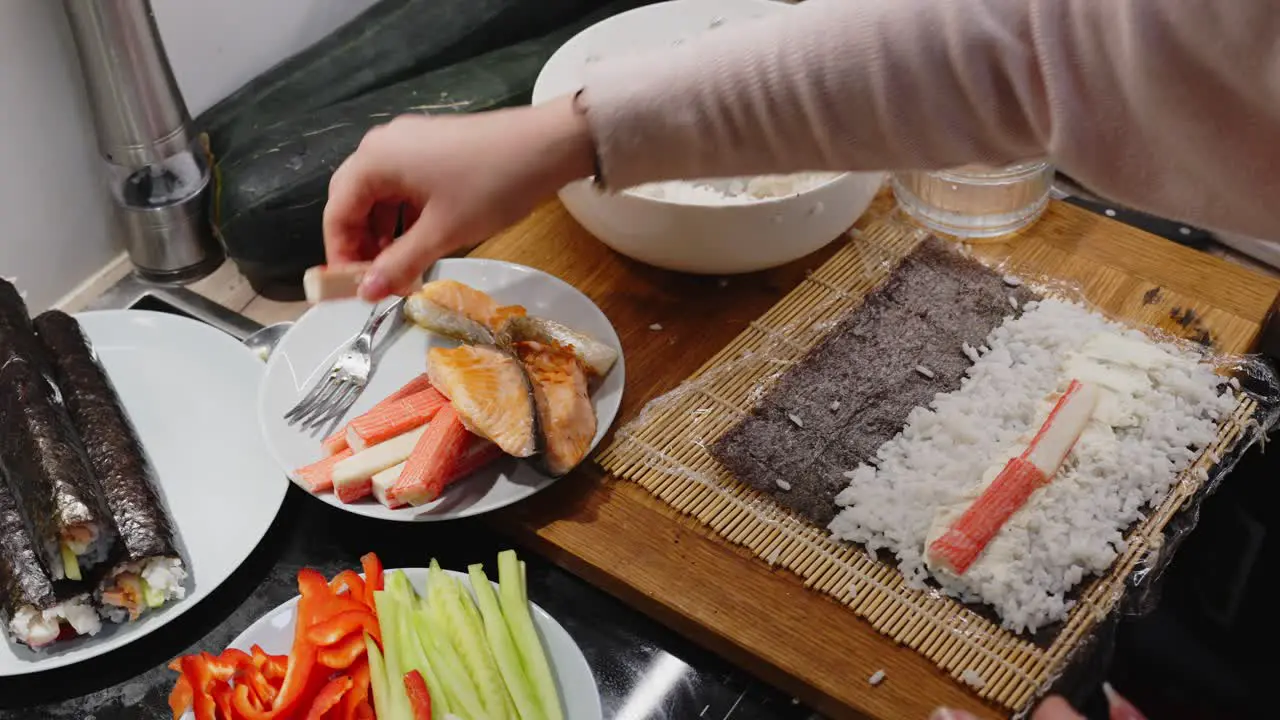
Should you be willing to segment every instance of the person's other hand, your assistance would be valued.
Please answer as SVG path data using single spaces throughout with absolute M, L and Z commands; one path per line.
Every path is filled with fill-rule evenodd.
M 1037 707 L 1031 716 L 1031 720 L 1085 720 L 1083 715 L 1079 713 L 1063 698 L 1055 695 L 1047 698 Z M 1109 708 L 1109 720 L 1146 720 L 1145 716 L 1108 684 L 1104 683 L 1103 688 L 1108 700 Z M 930 720 L 975 720 L 973 716 L 966 712 L 940 708 L 931 715 Z
M 440 257 L 475 245 L 521 219 L 568 182 L 592 175 L 594 163 L 591 136 L 585 120 L 574 108 L 570 96 L 543 105 L 450 117 L 404 116 L 368 132 L 357 150 L 334 172 L 324 213 L 324 238 L 328 263 L 335 264 L 374 260 L 360 287 L 360 296 L 369 301 L 380 300 L 395 288 L 409 285 Z M 398 214 L 404 208 L 403 236 L 392 243 Z

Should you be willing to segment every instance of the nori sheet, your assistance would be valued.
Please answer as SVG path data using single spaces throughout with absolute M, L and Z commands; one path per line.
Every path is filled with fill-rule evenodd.
M 0 467 L 32 531 L 32 539 L 47 570 L 62 567 L 59 546 L 65 530 L 80 524 L 93 526 L 102 542 L 111 543 L 114 532 L 100 488 L 94 478 L 85 452 L 64 407 L 58 389 L 47 372 L 47 359 L 26 315 L 26 305 L 11 284 L 0 280 L 0 401 Z
M 999 274 L 951 250 L 943 241 L 932 238 L 923 241 L 859 307 L 782 377 L 747 416 L 712 445 L 709 452 L 739 479 L 824 528 L 838 511 L 834 498 L 849 482 L 841 475 L 871 458 L 878 447 L 902 430 L 912 409 L 929 404 L 938 393 L 956 391 L 972 363 L 962 350 L 963 343 L 977 348 L 994 328 L 1016 312 L 1008 300 L 1013 296 L 1020 305 L 1039 297 L 1025 287 L 1009 287 Z M 934 377 L 919 373 L 917 366 L 926 368 Z
M 112 557 L 116 562 L 127 562 L 156 557 L 180 557 L 174 539 L 173 525 L 160 495 L 153 466 L 119 397 L 78 322 L 62 311 L 48 311 L 35 318 L 34 325 L 38 336 L 47 350 L 71 420 L 83 442 L 95 476 L 101 487 L 121 541 L 121 556 Z
M 38 551 L 31 537 L 31 528 L 20 509 L 20 504 L 6 481 L 0 483 L 0 594 L 0 614 L 7 630 L 10 621 L 20 608 L 29 605 L 42 611 L 54 606 L 59 600 L 52 581 L 43 565 Z

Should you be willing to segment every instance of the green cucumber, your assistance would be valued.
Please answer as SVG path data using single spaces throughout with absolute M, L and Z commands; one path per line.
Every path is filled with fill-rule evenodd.
M 506 550 L 498 555 L 500 604 L 510 632 L 544 714 L 548 720 L 563 720 L 564 714 L 555 679 L 539 635 L 533 622 L 529 607 L 523 562 L 519 561 L 514 551 Z
M 521 720 L 542 720 L 545 716 L 522 662 L 493 588 L 483 570 L 483 565 L 476 564 L 468 567 L 469 577 L 483 620 L 485 635 Z

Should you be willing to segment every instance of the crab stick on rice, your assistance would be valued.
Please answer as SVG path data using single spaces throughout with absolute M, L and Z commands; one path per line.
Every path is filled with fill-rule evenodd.
M 372 407 L 366 414 L 377 412 L 387 405 L 432 388 L 428 375 L 424 373 L 415 378 L 392 394 Z M 349 425 L 345 425 L 321 442 L 327 455 L 334 455 L 349 447 L 347 433 Z
M 418 393 L 389 402 L 380 403 L 377 407 L 351 421 L 347 427 L 347 444 L 358 452 L 395 437 L 407 431 L 427 424 L 449 401 L 433 387 Z
M 371 493 L 372 476 L 405 461 L 410 455 L 418 440 L 427 428 L 423 426 L 406 432 L 396 437 L 362 451 L 354 453 L 349 457 L 338 462 L 333 469 L 333 488 L 339 498 L 358 498 Z
M 1022 454 L 1009 460 L 993 481 L 950 527 L 928 546 L 928 560 L 930 564 L 958 575 L 966 571 L 1010 518 L 1025 505 L 1033 492 L 1049 482 L 1058 471 L 1085 428 L 1099 400 L 1100 391 L 1097 385 L 1072 380 Z

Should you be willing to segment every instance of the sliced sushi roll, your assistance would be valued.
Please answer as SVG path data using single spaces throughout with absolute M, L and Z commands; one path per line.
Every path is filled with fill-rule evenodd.
M 138 619 L 143 613 L 185 596 L 188 571 L 177 545 L 173 524 L 161 497 L 154 470 L 135 429 L 112 384 L 77 321 L 63 312 L 47 311 L 33 322 L 38 336 L 47 351 L 70 418 L 84 445 L 92 472 L 105 497 L 110 518 L 119 534 L 120 546 L 108 571 L 99 583 L 97 592 L 104 616 L 115 622 Z
M 95 635 L 102 627 L 88 593 L 83 592 L 62 596 L 58 593 L 41 560 L 41 554 L 31 538 L 29 525 L 23 516 L 18 502 L 7 482 L 0 482 L 0 590 L 3 594 L 0 610 L 8 636 L 11 640 L 37 650 L 48 647 L 61 639 L 82 635 Z
M 9 286 L 0 288 L 0 385 L 0 461 L 16 498 L 33 529 L 32 538 L 53 579 L 81 580 L 82 572 L 105 561 L 114 543 L 115 533 L 100 487 L 94 478 L 85 451 L 64 406 L 60 391 L 49 375 L 47 354 L 34 334 L 21 299 Z

